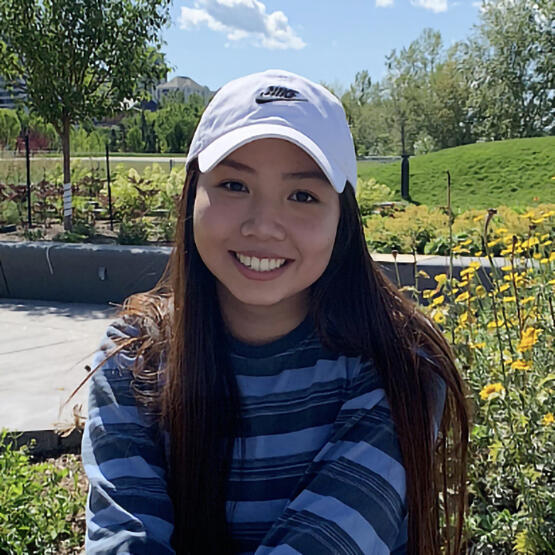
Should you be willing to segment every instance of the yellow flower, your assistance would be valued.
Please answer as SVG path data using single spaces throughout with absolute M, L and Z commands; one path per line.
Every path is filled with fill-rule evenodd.
M 545 217 L 539 217 L 541 218 L 531 219 L 532 223 L 537 224 L 543 223 L 545 219 Z
M 497 229 L 496 228 L 495 232 L 500 234 L 505 233 L 509 232 L 508 231 L 508 229 L 502 227 Z
M 525 298 L 521 301 L 522 306 L 523 305 L 525 305 L 529 303 L 534 301 L 535 299 L 535 297 L 531 296 L 529 296 Z
M 549 259 L 547 258 L 543 258 L 540 260 L 540 264 L 547 264 L 545 265 L 549 264 Z
M 497 383 L 489 384 L 484 387 L 480 392 L 480 397 L 484 400 L 488 400 L 490 396 L 496 393 L 500 393 L 504 391 L 504 388 L 501 383 Z
M 545 414 L 542 419 L 542 425 L 547 426 L 552 424 L 555 422 L 555 418 L 553 414 L 549 412 Z
M 533 327 L 529 327 L 524 330 L 520 343 L 516 349 L 520 352 L 525 352 L 531 349 L 535 345 L 542 330 Z
M 512 266 L 511 265 L 507 265 L 502 267 L 501 266 L 501 271 L 510 271 L 512 270 Z
M 459 322 L 461 325 L 465 325 L 467 323 L 468 319 L 468 311 L 465 311 L 465 312 L 461 314 L 459 318 Z
M 447 275 L 445 274 L 436 274 L 438 275 L 434 276 L 435 281 L 440 285 L 444 284 L 447 280 Z
M 474 268 L 470 267 L 461 270 L 460 275 L 462 277 L 468 276 L 468 275 L 472 276 L 476 271 Z
M 555 286 L 555 279 L 551 279 L 553 280 L 548 281 L 548 284 L 554 286 Z
M 479 269 L 481 266 L 480 262 L 476 261 L 471 261 L 469 265 L 469 268 L 473 268 L 475 270 Z
M 472 239 L 468 239 L 459 243 L 460 246 L 467 246 L 471 244 L 472 243 Z
M 512 253 L 512 248 L 507 248 L 502 250 L 501 249 L 500 255 L 502 256 L 506 256 Z
M 435 293 L 436 291 L 433 289 L 425 289 L 422 294 L 424 299 L 428 299 L 432 297 Z
M 444 314 L 442 312 L 438 311 L 433 316 L 434 321 L 439 324 L 441 324 L 445 323 L 446 319 Z
M 481 285 L 478 285 L 476 288 L 476 295 L 481 298 L 484 298 L 487 294 L 485 287 Z
M 544 241 L 549 237 L 549 233 L 546 233 L 540 236 L 540 241 Z
M 516 301 L 516 297 L 514 296 L 506 296 L 508 297 L 503 297 L 503 302 L 506 303 L 514 302 Z
M 466 291 L 462 293 L 455 298 L 455 302 L 463 302 L 467 301 L 470 297 L 470 295 L 468 291 Z
M 432 300 L 432 306 L 437 306 L 441 305 L 444 301 L 445 298 L 444 295 L 441 295 Z
M 549 261 L 555 261 L 555 251 L 551 253 L 549 257 Z
M 538 245 L 540 241 L 537 237 L 532 237 L 522 242 L 521 246 L 523 247 L 521 248 L 527 249 L 532 247 Z
M 478 251 L 474 254 L 476 255 L 474 256 L 481 257 L 483 253 L 481 252 L 483 251 Z
M 487 243 L 487 246 L 491 248 L 499 243 L 500 239 L 495 239 Z
M 511 367 L 514 369 L 523 371 L 528 370 L 531 368 L 531 363 L 523 360 L 516 360 L 511 363 Z
M 478 215 L 473 218 L 473 222 L 478 222 L 484 218 L 484 215 Z
M 481 349 L 485 348 L 485 342 L 481 342 L 481 343 L 472 344 L 471 342 L 470 347 L 470 348 L 475 349 Z
M 548 246 L 552 244 L 552 240 L 547 240 L 543 242 L 542 241 L 541 246 Z
M 506 291 L 511 286 L 508 284 L 504 284 L 499 287 L 499 291 L 500 293 Z
M 494 329 L 503 325 L 503 320 L 501 319 L 496 320 L 498 321 L 492 321 L 487 324 L 487 328 L 490 329 Z
M 542 258 L 542 254 L 538 252 L 534 253 L 532 254 L 534 255 L 532 255 L 534 259 L 538 260 Z

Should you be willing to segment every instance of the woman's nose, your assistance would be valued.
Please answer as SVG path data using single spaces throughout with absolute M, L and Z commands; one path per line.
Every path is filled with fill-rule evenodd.
M 280 211 L 278 207 L 273 206 L 267 202 L 253 202 L 241 226 L 241 232 L 245 237 L 250 236 L 256 237 L 263 240 L 270 239 L 281 240 L 285 239 L 286 232 L 280 218 Z

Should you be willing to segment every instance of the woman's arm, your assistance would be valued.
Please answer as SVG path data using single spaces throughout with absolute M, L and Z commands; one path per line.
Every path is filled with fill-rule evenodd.
M 90 482 L 86 513 L 87 526 L 86 547 L 87 554 L 130 553 L 134 555 L 174 554 L 170 541 L 173 530 L 173 511 L 166 484 L 166 464 L 163 439 L 154 423 L 148 419 L 137 405 L 131 387 L 130 359 L 119 353 L 102 365 L 91 378 L 89 398 L 89 416 L 85 427 L 82 444 L 83 463 Z M 93 366 L 105 359 L 107 350 L 114 346 L 112 339 L 115 335 L 129 337 L 137 334 L 137 329 L 118 320 L 109 327 L 93 360 Z
M 379 387 L 375 369 L 367 364 L 353 384 L 351 397 L 342 405 L 331 438 L 314 459 L 295 495 L 256 551 L 256 555 L 315 554 L 378 554 L 404 553 L 406 541 L 406 478 L 396 433 L 384 390 Z

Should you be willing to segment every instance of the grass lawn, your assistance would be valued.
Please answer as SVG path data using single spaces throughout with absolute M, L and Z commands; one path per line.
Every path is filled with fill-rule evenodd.
M 4 182 L 15 183 L 26 183 L 26 162 L 24 158 L 10 159 L 0 158 L 0 183 Z M 61 174 L 62 163 L 61 159 L 54 159 L 51 157 L 36 156 L 31 159 L 31 176 L 32 182 L 36 182 L 44 178 L 48 173 L 57 169 L 57 173 Z M 117 155 L 111 155 L 110 160 L 110 164 L 111 174 L 121 163 L 126 169 L 135 168 L 141 175 L 147 166 L 151 166 L 153 162 L 140 160 L 132 161 L 119 161 Z M 106 165 L 105 160 L 98 160 L 83 157 L 79 160 L 72 159 L 72 167 L 78 164 L 83 167 L 94 168 L 98 168 L 102 177 L 106 176 Z M 167 156 L 165 161 L 157 163 L 169 172 L 170 159 L 172 160 L 173 168 L 184 167 L 184 154 L 179 155 Z M 153 155 L 118 153 L 120 156 L 131 157 L 152 157 Z M 161 157 L 165 155 L 155 155 Z
M 514 207 L 525 207 L 540 202 L 555 202 L 555 153 L 555 137 L 542 137 L 480 143 L 447 149 L 410 159 L 410 192 L 412 200 L 421 204 L 446 206 L 447 170 L 451 172 L 452 204 L 456 212 L 471 208 L 485 208 L 506 205 Z M 400 161 L 386 164 L 359 162 L 358 171 L 361 178 L 371 177 L 395 190 L 396 196 L 400 199 Z

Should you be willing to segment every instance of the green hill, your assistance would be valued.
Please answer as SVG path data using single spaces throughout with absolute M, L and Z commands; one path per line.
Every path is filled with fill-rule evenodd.
M 555 202 L 555 137 L 541 137 L 472 144 L 443 150 L 425 155 L 410 157 L 410 194 L 413 201 L 421 204 L 445 206 L 447 185 L 446 169 L 450 171 L 452 188 L 452 207 L 457 211 L 472 208 L 485 208 L 506 205 L 514 207 L 530 206 L 538 202 Z M 360 178 L 372 177 L 394 190 L 400 200 L 400 161 L 391 163 L 383 164 L 368 162 L 358 162 L 358 173 Z

